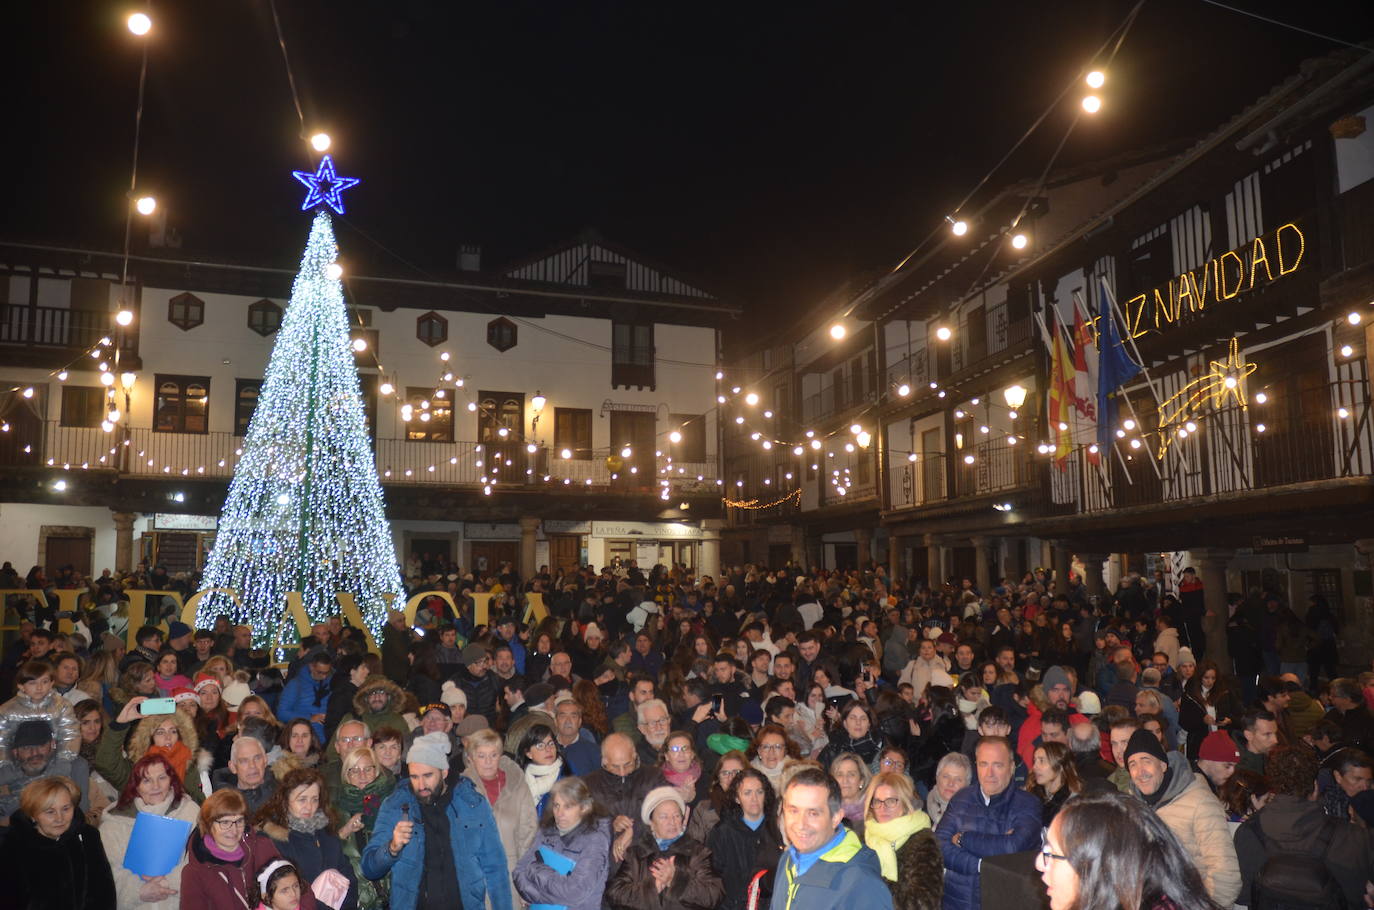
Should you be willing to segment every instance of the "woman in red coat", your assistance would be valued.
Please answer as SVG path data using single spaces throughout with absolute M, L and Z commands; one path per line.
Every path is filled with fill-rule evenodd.
M 247 806 L 241 794 L 235 789 L 222 789 L 211 794 L 201 808 L 197 828 L 191 836 L 181 880 L 180 903 L 181 910 L 243 910 L 250 905 L 250 895 L 257 877 L 272 861 L 281 857 L 269 838 L 247 828 Z M 316 904 L 308 888 L 302 888 L 299 910 L 315 910 Z

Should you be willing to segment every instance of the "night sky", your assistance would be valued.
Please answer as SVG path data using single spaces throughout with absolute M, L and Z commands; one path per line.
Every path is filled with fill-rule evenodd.
M 277 0 L 307 123 L 330 131 L 340 172 L 365 180 L 348 194 L 348 224 L 339 227 L 345 257 L 366 270 L 407 277 L 451 272 L 461 243 L 479 243 L 490 267 L 559 242 L 585 226 L 679 269 L 745 306 L 757 322 L 811 306 L 847 275 L 893 263 L 922 237 L 1070 80 L 1134 4 L 1122 0 L 934 3 L 636 3 Z M 140 160 L 140 186 L 155 193 L 184 238 L 184 255 L 294 268 L 308 227 L 290 170 L 310 167 L 266 0 L 157 0 Z M 121 244 L 141 43 L 123 27 L 131 7 L 116 3 L 43 0 L 10 7 L 5 67 L 8 177 L 0 201 L 0 238 L 116 250 Z M 1253 101 L 1309 58 L 1338 46 L 1193 0 L 1149 0 L 1111 68 L 1103 114 L 1082 124 L 1061 158 L 1068 165 L 1200 134 Z M 1374 37 L 1374 5 L 1361 1 L 1235 4 L 1354 42 Z M 1075 92 L 1002 174 L 1008 181 L 1038 174 L 1068 121 Z

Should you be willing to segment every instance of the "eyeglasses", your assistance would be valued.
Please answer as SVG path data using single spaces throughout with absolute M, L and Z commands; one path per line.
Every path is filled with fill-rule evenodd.
M 242 815 L 237 817 L 213 819 L 213 824 L 218 827 L 225 830 L 229 830 L 243 827 L 245 823 L 245 819 Z
M 889 758 L 880 760 L 880 767 L 887 768 L 905 769 L 907 764 L 904 760 Z
M 1043 869 L 1048 867 L 1051 862 L 1055 860 L 1068 860 L 1066 856 L 1052 852 L 1048 839 L 1048 829 L 1042 829 L 1042 846 L 1036 861 L 1038 866 Z
M 338 742 L 344 744 L 357 744 L 365 742 L 367 738 L 366 736 L 356 736 L 352 737 L 340 737 Z
M 532 744 L 530 748 L 538 748 L 542 749 L 555 747 L 555 742 L 551 739 L 540 741 Z
M 668 751 L 675 753 L 688 752 L 693 751 L 693 747 L 689 745 L 680 743 L 678 743 L 667 746 Z
M 900 797 L 891 797 L 884 799 L 873 799 L 870 805 L 874 808 L 880 807 L 889 810 L 894 810 L 900 808 L 902 801 Z
M 758 745 L 757 751 L 762 752 L 780 752 L 785 750 L 785 745 L 776 743 Z
M 359 776 L 372 774 L 376 772 L 377 768 L 374 766 L 364 766 L 358 765 L 348 770 L 347 774 L 350 776 Z
M 651 720 L 647 720 L 643 722 L 644 726 L 652 728 L 660 728 L 667 727 L 670 722 L 668 718 L 661 718 L 663 719 Z
M 718 777 L 722 779 L 728 779 L 733 778 L 741 773 L 741 769 L 736 769 L 734 770 L 722 770 L 718 772 Z

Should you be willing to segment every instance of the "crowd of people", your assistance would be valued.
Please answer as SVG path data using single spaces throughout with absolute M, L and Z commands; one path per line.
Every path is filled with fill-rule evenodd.
M 980 592 L 967 578 L 938 585 L 888 577 L 881 566 L 848 572 L 740 566 L 713 580 L 679 567 L 623 565 L 520 577 L 510 567 L 465 574 L 415 558 L 405 566 L 410 586 L 451 595 L 424 599 L 412 618 L 393 611 L 375 641 L 337 616 L 315 625 L 283 662 L 254 647 L 259 631 L 219 618 L 211 629 L 193 629 L 155 603 L 128 650 L 117 626 L 128 585 L 150 584 L 155 568 L 101 583 L 75 616 L 60 615 L 43 579 L 5 605 L 23 619 L 0 665 L 0 906 L 225 910 L 347 908 L 770 910 L 970 910 L 1012 899 L 1064 910 L 1374 907 L 1373 673 L 1335 666 L 1339 615 L 1315 597 L 1300 617 L 1270 591 L 1233 596 L 1226 633 L 1234 660 L 1208 658 L 1201 584 L 1189 569 L 1177 583 L 1129 574 L 1110 598 L 1093 599 L 1075 578 L 1060 586 L 1042 570 Z M 139 816 L 176 818 L 192 831 L 169 873 L 146 877 L 125 866 Z M 490 593 L 490 623 L 475 624 L 471 593 Z M 549 614 L 535 622 L 524 607 L 525 592 L 540 592 Z

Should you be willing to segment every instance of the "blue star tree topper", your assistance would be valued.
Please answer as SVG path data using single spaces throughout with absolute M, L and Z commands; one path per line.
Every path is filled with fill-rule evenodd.
M 325 154 L 315 172 L 293 171 L 293 176 L 309 190 L 301 209 L 306 211 L 324 204 L 340 214 L 346 213 L 341 192 L 358 184 L 361 181 L 357 178 L 338 176 L 331 156 Z

